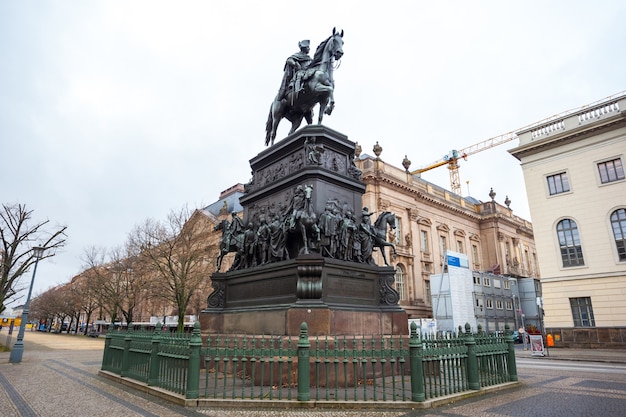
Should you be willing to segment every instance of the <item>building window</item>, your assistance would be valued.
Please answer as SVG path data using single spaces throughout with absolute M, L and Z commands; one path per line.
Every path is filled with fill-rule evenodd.
M 486 287 L 490 287 L 491 285 L 490 278 L 484 277 L 483 280 L 483 285 Z
M 506 310 L 512 311 L 513 309 L 512 302 L 510 301 L 506 301 Z
M 403 237 L 402 230 L 402 226 L 401 219 L 396 216 L 395 221 L 396 226 L 395 235 L 395 242 L 393 242 L 397 245 L 405 245 L 402 241 L 402 235 Z
M 558 174 L 547 176 L 548 187 L 549 189 L 549 194 L 552 195 L 558 194 L 571 191 L 570 190 L 569 182 L 566 171 Z
M 420 230 L 421 248 L 422 252 L 428 253 L 430 252 L 429 247 L 429 245 L 428 232 L 424 230 Z
M 510 281 L 506 280 L 504 280 L 503 285 L 504 283 L 503 287 L 504 289 L 509 290 L 510 288 Z
M 496 300 L 496 309 L 501 310 L 503 309 L 503 302 L 500 300 Z
M 578 298 L 570 298 L 570 302 L 574 324 L 575 327 L 595 327 L 595 323 L 591 301 L 590 297 L 580 297 Z
M 395 280 L 395 288 L 398 293 L 399 293 L 400 299 L 401 300 L 406 300 L 406 288 L 404 278 L 404 267 L 400 264 L 399 263 L 396 269 Z
M 473 283 L 477 285 L 480 285 L 481 282 L 480 277 L 479 275 L 474 275 L 473 278 Z
M 618 209 L 612 213 L 610 218 L 611 222 L 611 226 L 614 234 L 615 242 L 619 259 L 619 261 L 626 261 L 626 209 Z
M 603 184 L 625 179 L 624 171 L 621 159 L 617 158 L 609 161 L 602 162 L 597 164 L 600 177 L 602 185 Z
M 486 299 L 486 308 L 489 309 L 493 309 L 493 303 L 492 299 Z
M 423 272 L 428 273 L 430 273 L 432 270 L 432 264 L 429 262 L 424 262 L 423 267 Z
M 441 255 L 444 257 L 447 249 L 447 241 L 445 236 L 440 236 L 440 245 Z
M 465 253 L 464 252 L 463 242 L 460 240 L 458 240 L 456 241 L 457 245 L 457 252 L 461 253 Z
M 529 252 L 527 248 L 524 251 L 524 263 L 526 267 L 527 270 L 530 270 L 530 263 Z
M 424 291 L 426 304 L 430 305 L 431 303 L 431 292 L 430 281 L 428 280 L 424 280 Z
M 474 265 L 477 266 L 480 264 L 479 259 L 478 253 L 478 249 L 477 245 L 472 245 L 472 254 Z
M 576 222 L 570 219 L 564 219 L 557 224 L 557 232 L 562 260 L 564 267 L 580 266 L 585 265 Z

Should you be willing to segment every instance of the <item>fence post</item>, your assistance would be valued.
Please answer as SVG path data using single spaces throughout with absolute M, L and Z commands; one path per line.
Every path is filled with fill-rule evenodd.
M 423 365 L 422 358 L 423 354 L 422 347 L 422 343 L 420 337 L 417 333 L 417 326 L 415 322 L 412 322 L 410 326 L 409 353 L 411 380 L 411 400 L 417 402 L 425 402 L 425 394 L 423 380 Z
M 302 322 L 300 332 L 298 344 L 298 378 L 297 401 L 310 401 L 310 343 L 308 337 L 308 326 L 306 322 Z
M 160 321 L 156 323 L 156 327 L 151 339 L 150 363 L 149 364 L 149 373 L 147 385 L 152 386 L 158 385 L 159 377 L 159 350 L 161 335 L 161 325 Z
M 478 371 L 478 362 L 476 354 L 476 342 L 471 332 L 471 327 L 469 323 L 466 323 L 465 328 L 465 342 L 467 349 L 467 368 L 468 388 L 472 390 L 480 390 L 480 385 Z
M 202 342 L 200 330 L 200 322 L 196 320 L 189 344 L 190 352 L 188 364 L 189 367 L 187 377 L 187 386 L 186 399 L 197 399 L 199 396 L 200 361 L 200 351 L 202 346 Z
M 124 349 L 122 359 L 122 366 L 120 374 L 121 377 L 125 377 L 127 375 L 130 365 L 130 350 L 132 338 L 130 329 L 131 329 L 132 324 L 128 322 L 128 326 L 126 334 L 124 338 Z
M 111 370 L 110 363 L 110 358 L 109 360 L 110 352 L 111 336 L 110 332 L 107 332 L 105 339 L 103 356 L 101 369 L 106 371 Z
M 518 377 L 517 373 L 515 351 L 514 340 L 508 324 L 505 324 L 505 331 L 506 339 L 508 347 L 508 356 L 507 365 L 509 381 L 518 381 Z

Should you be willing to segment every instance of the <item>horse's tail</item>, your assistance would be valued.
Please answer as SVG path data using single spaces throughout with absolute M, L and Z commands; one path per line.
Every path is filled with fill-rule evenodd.
M 273 122 L 273 102 L 270 107 L 267 123 L 266 121 L 266 134 L 265 145 L 267 146 L 269 145 L 271 141 Z

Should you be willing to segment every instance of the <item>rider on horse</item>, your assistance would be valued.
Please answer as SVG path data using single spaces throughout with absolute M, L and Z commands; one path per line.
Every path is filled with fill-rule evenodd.
M 312 59 L 308 54 L 310 50 L 310 40 L 303 40 L 298 43 L 300 51 L 290 56 L 286 61 L 284 68 L 284 75 L 278 95 L 278 99 L 281 100 L 285 98 L 290 88 L 293 88 L 297 95 L 302 89 L 302 80 L 304 73 L 311 63 Z
M 334 87 L 333 72 L 335 61 L 340 59 L 343 55 L 343 31 L 338 32 L 334 28 L 332 35 L 319 45 L 312 60 L 308 55 L 309 49 L 309 42 L 303 41 L 299 43 L 301 51 L 289 57 L 284 68 L 284 76 L 279 91 L 271 105 L 266 124 L 266 145 L 273 145 L 281 118 L 287 118 L 292 124 L 289 134 L 294 133 L 304 118 L 310 125 L 313 121 L 313 107 L 319 104 L 318 124 L 322 124 L 323 114 L 330 115 L 334 106 Z
M 243 233 L 245 229 L 242 220 L 238 216 L 236 212 L 232 212 L 232 221 L 228 227 L 227 234 L 224 238 L 225 242 L 230 245 L 241 246 L 242 240 L 240 237 Z

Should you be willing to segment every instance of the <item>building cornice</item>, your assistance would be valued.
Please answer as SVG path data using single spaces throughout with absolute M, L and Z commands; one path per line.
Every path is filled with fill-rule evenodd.
M 475 221 L 479 221 L 481 217 L 478 213 L 473 213 L 468 209 L 456 206 L 429 193 L 421 191 L 414 187 L 391 176 L 386 175 L 381 172 L 365 172 L 361 179 L 364 183 L 374 185 L 379 182 L 383 183 L 392 188 L 400 191 L 417 199 L 446 210 L 451 213 L 464 216 Z M 471 207 L 475 207 L 473 203 Z

